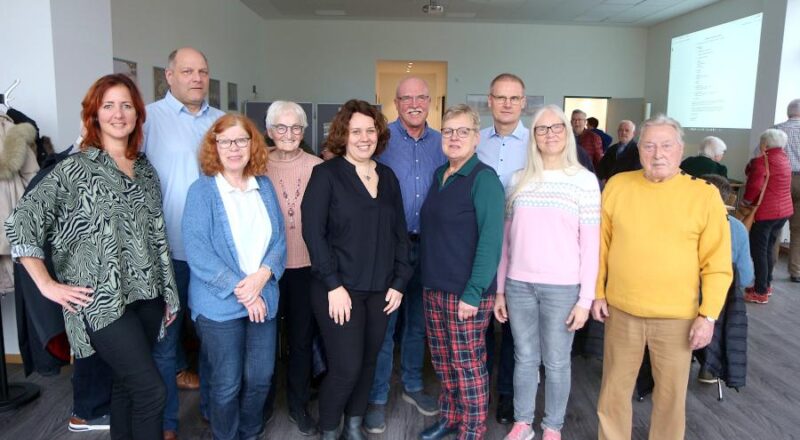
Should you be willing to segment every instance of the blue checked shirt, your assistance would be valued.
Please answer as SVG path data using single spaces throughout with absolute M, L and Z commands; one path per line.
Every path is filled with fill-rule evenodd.
M 512 133 L 504 137 L 497 133 L 493 125 L 480 131 L 480 142 L 477 149 L 478 158 L 483 162 L 494 169 L 508 194 L 512 175 L 516 172 L 524 168 L 526 164 L 531 132 L 520 122 Z
M 800 173 L 800 119 L 790 119 L 782 123 L 776 125 L 775 128 L 782 130 L 788 135 L 788 142 L 785 150 L 790 160 L 791 168 L 793 173 Z

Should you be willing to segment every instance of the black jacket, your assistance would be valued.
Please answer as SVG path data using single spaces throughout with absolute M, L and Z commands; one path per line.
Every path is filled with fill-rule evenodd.
M 602 180 L 606 180 L 621 172 L 637 170 L 642 168 L 640 161 L 638 149 L 636 141 L 631 141 L 622 154 L 618 156 L 618 151 L 619 143 L 610 146 L 598 164 L 596 172 L 598 179 Z

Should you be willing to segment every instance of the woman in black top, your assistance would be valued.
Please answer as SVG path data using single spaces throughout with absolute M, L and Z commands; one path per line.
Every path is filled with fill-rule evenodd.
M 342 106 L 332 123 L 325 147 L 338 157 L 314 167 L 302 202 L 303 236 L 310 254 L 313 279 L 311 283 L 311 303 L 326 347 L 328 371 L 320 389 L 319 424 L 323 439 L 336 439 L 336 432 L 342 412 L 347 415 L 342 438 L 350 440 L 364 439 L 360 429 L 374 375 L 376 358 L 382 344 L 389 315 L 399 307 L 406 284 L 413 272 L 408 260 L 408 240 L 399 183 L 390 168 L 371 159 L 385 148 L 389 135 L 385 117 L 374 107 L 365 101 L 351 100 Z

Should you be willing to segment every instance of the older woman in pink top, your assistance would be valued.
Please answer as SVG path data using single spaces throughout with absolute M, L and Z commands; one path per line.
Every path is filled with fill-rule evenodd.
M 574 332 L 585 324 L 593 301 L 599 256 L 600 190 L 595 176 L 579 164 L 574 137 L 568 119 L 559 107 L 551 105 L 540 108 L 532 118 L 531 141 L 526 167 L 515 175 L 512 181 L 512 190 L 508 198 L 503 247 L 497 275 L 498 287 L 494 312 L 498 322 L 510 321 L 515 351 L 514 392 L 515 423 L 506 440 L 531 440 L 534 436 L 533 423 L 539 365 L 543 362 L 545 367 L 545 413 L 542 422 L 543 440 L 560 440 L 571 384 L 571 364 L 570 355 Z
M 301 204 L 313 167 L 323 161 L 319 158 L 307 153 L 299 148 L 303 133 L 308 124 L 306 114 L 297 103 L 285 101 L 275 101 L 270 106 L 266 116 L 267 134 L 276 146 L 270 150 L 267 174 L 276 190 L 285 225 L 287 254 L 286 269 L 280 281 L 281 305 L 287 323 L 289 351 L 287 374 L 287 396 L 290 420 L 294 421 L 303 435 L 316 435 L 316 424 L 306 408 L 310 397 L 310 384 L 312 353 L 311 349 L 314 330 L 314 321 L 310 303 L 309 282 L 311 278 L 309 254 L 302 236 Z

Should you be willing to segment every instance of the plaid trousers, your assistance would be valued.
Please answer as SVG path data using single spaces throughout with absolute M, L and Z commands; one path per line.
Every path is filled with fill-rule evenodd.
M 477 315 L 469 320 L 458 321 L 458 304 L 460 300 L 457 294 L 425 288 L 423 296 L 427 335 L 433 365 L 441 384 L 441 393 L 439 399 L 442 419 L 447 421 L 449 426 L 459 426 L 458 440 L 479 440 L 484 438 L 487 430 L 486 426 L 489 398 L 489 379 L 486 366 L 486 356 L 485 333 L 493 311 L 494 296 L 487 297 L 481 301 Z

